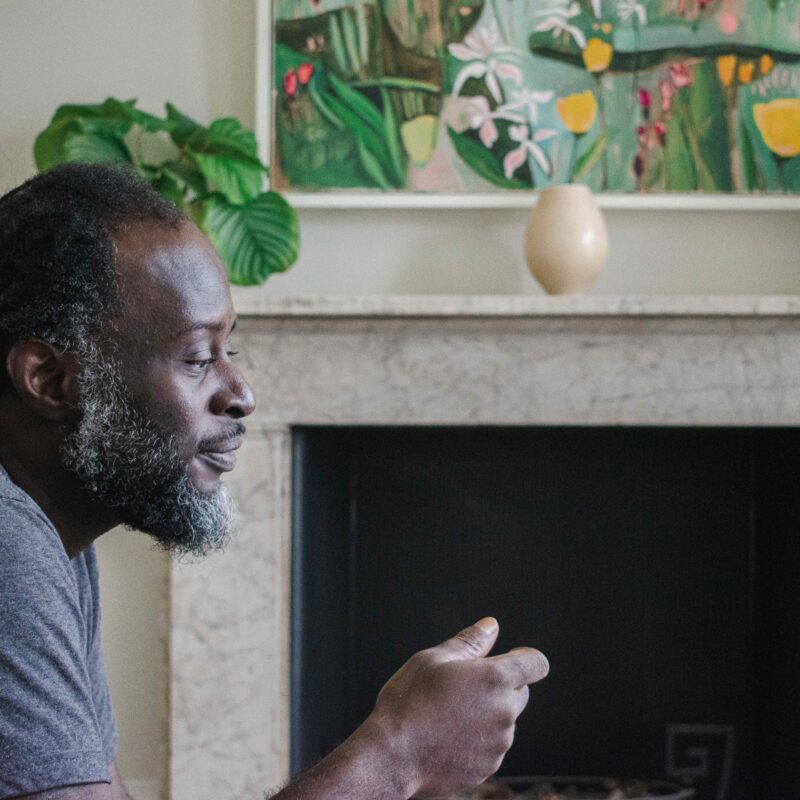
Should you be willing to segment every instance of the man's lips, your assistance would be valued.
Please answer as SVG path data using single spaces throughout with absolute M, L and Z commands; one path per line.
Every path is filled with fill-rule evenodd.
M 235 451 L 241 446 L 241 439 L 237 439 L 229 440 L 217 446 L 199 452 L 197 457 L 205 463 L 214 469 L 221 472 L 225 472 L 233 470 L 236 464 L 236 456 Z

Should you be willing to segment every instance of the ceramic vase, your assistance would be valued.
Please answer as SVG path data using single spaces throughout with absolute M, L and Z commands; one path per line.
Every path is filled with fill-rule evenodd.
M 607 261 L 608 253 L 608 236 L 603 218 L 588 187 L 577 183 L 544 188 L 540 193 L 537 205 L 532 210 L 525 234 L 525 256 L 530 272 L 548 293 L 555 294 L 579 292 L 589 287 L 600 275 Z

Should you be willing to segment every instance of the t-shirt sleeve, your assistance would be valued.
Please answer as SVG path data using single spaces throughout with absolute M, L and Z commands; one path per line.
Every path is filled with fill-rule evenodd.
M 96 553 L 92 544 L 84 553 L 91 600 L 91 620 L 87 628 L 89 632 L 89 640 L 87 650 L 87 665 L 90 678 L 94 707 L 101 739 L 107 764 L 115 760 L 118 748 L 118 735 L 106 673 L 101 643 L 100 625 L 101 619 L 101 607 L 99 593 L 99 578 Z
M 75 579 L 57 535 L 32 507 L 20 501 L 0 497 L 0 799 L 70 785 L 109 781 L 105 746 L 96 713 L 87 655 L 87 637 Z

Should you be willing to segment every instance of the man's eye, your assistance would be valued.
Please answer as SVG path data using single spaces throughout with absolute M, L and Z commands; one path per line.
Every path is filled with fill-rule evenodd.
M 203 371 L 209 366 L 217 360 L 213 356 L 205 359 L 187 359 L 184 363 L 199 371 Z M 238 351 L 229 350 L 225 352 L 228 357 L 234 357 L 238 355 Z
M 209 359 L 193 360 L 186 360 L 185 362 L 186 364 L 198 369 L 203 369 L 207 368 L 210 364 L 214 362 L 215 358 L 207 358 Z

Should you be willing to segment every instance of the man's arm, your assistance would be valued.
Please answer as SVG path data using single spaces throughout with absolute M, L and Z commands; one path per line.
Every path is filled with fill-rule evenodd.
M 109 773 L 111 777 L 111 800 L 137 800 L 131 797 L 122 781 L 114 761 L 109 766 Z
M 500 656 L 486 657 L 497 637 L 497 623 L 486 619 L 438 646 L 416 654 L 384 685 L 372 714 L 344 744 L 276 795 L 274 800 L 406 800 L 412 797 L 440 797 L 475 786 L 497 770 L 512 743 L 516 721 L 529 700 L 528 685 L 544 678 L 550 666 L 539 651 L 523 647 Z M 34 794 L 18 800 L 130 800 L 112 763 L 112 784 L 89 784 Z
M 516 721 L 529 700 L 528 685 L 544 678 L 549 670 L 547 659 L 535 649 L 521 648 L 493 658 L 485 658 L 497 637 L 497 622 L 487 618 L 439 646 L 416 654 L 384 686 L 371 716 L 342 746 L 275 796 L 274 800 L 406 800 L 411 797 L 442 797 L 476 785 L 498 770 L 513 740 Z

